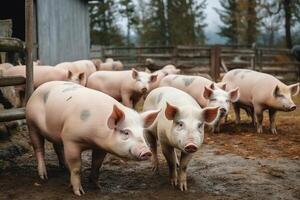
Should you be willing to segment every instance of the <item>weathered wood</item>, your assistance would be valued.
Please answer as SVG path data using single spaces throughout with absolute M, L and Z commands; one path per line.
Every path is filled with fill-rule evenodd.
M 26 83 L 26 79 L 24 77 L 20 76 L 16 76 L 14 77 L 1 77 L 0 80 L 0 87 L 11 86 L 17 85 L 21 85 Z
M 0 51 L 5 52 L 23 52 L 24 50 L 24 44 L 20 39 L 16 38 L 0 37 Z
M 25 108 L 19 108 L 15 109 L 11 109 L 0 111 L 0 122 L 10 121 L 24 119 L 25 117 Z
M 25 5 L 25 32 L 26 52 L 26 82 L 25 93 L 25 97 L 26 103 L 33 92 L 34 88 L 33 83 L 33 37 L 33 0 L 26 0 Z
M 216 46 L 218 45 L 214 46 L 211 50 L 211 74 L 210 74 L 214 81 L 217 81 L 219 79 L 220 75 L 221 58 L 221 56 L 220 58 L 221 50 L 220 46 Z

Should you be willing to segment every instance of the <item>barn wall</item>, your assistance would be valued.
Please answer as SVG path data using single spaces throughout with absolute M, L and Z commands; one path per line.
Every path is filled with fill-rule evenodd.
M 87 1 L 81 0 L 37 0 L 37 18 L 39 58 L 41 59 L 44 64 L 54 65 L 60 62 L 67 61 L 72 61 L 80 59 L 85 59 L 89 58 L 89 48 L 90 42 L 88 6 Z

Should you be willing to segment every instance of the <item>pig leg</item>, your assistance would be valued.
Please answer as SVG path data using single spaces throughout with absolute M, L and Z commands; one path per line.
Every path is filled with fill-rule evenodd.
M 187 189 L 187 176 L 186 169 L 187 171 L 187 166 L 192 157 L 193 154 L 187 154 L 183 152 L 181 152 L 180 164 L 179 166 L 178 181 L 179 187 L 181 191 L 186 191 Z
M 133 103 L 130 97 L 130 95 L 126 94 L 122 94 L 122 103 L 126 106 L 130 108 L 133 108 Z
M 263 131 L 262 127 L 263 117 L 263 111 L 261 107 L 259 106 L 254 106 L 254 110 L 257 128 L 257 133 L 262 133 Z
M 40 130 L 39 132 L 38 128 L 29 121 L 28 122 L 28 126 L 30 138 L 32 143 L 35 154 L 37 160 L 38 166 L 38 173 L 41 179 L 46 180 L 44 179 L 48 179 L 47 174 L 44 157 L 45 156 L 44 141 L 44 137 L 39 134 Z
M 162 152 L 167 161 L 169 169 L 169 173 L 170 181 L 172 186 L 177 186 L 177 161 L 176 154 L 174 148 L 170 146 L 165 144 L 161 144 Z
M 102 150 L 93 150 L 92 155 L 92 164 L 90 177 L 90 181 L 95 187 L 100 189 L 100 186 L 98 181 L 99 175 L 99 170 L 101 166 L 106 155 L 106 152 Z
M 157 140 L 153 134 L 149 130 L 145 130 L 145 137 L 147 141 L 149 144 L 150 149 L 152 153 L 151 159 L 152 165 L 152 171 L 157 174 L 159 173 L 158 164 L 159 164 L 158 160 L 157 149 Z
M 269 109 L 269 113 L 270 127 L 271 131 L 273 134 L 277 134 L 277 132 L 275 122 L 276 110 L 272 109 Z
M 240 105 L 239 107 L 238 103 L 233 103 L 233 106 L 236 118 L 235 122 L 236 124 L 240 124 Z
M 73 190 L 74 194 L 80 196 L 85 193 L 82 187 L 81 183 L 81 179 L 80 175 L 81 171 L 81 149 L 80 149 L 78 144 L 71 142 L 64 142 L 64 148 L 65 158 L 69 168 L 70 172 L 70 180 Z
M 59 167 L 63 169 L 66 169 L 66 165 L 64 155 L 63 149 L 63 145 L 61 144 L 57 144 L 53 143 L 53 147 L 57 155 L 59 162 Z

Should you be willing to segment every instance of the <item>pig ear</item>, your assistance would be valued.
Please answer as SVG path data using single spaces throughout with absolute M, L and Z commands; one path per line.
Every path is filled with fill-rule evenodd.
M 231 102 L 235 102 L 239 100 L 240 95 L 239 88 L 238 87 L 234 89 L 229 91 L 230 100 Z
M 136 69 L 132 68 L 132 78 L 135 79 L 138 77 L 138 71 Z
M 205 99 L 209 99 L 213 92 L 209 87 L 208 89 L 205 85 L 204 89 L 203 96 Z
M 84 72 L 80 73 L 79 76 L 80 84 L 84 86 L 86 85 L 86 77 Z
M 150 78 L 150 82 L 155 82 L 157 80 L 157 76 L 158 76 L 156 73 L 155 75 L 151 75 Z
M 273 96 L 276 97 L 279 95 L 280 95 L 280 89 L 277 84 L 275 88 L 273 91 Z
M 202 114 L 203 118 L 205 123 L 210 124 L 212 124 L 218 116 L 219 114 L 219 107 L 207 107 L 203 109 Z
M 300 87 L 299 83 L 297 83 L 295 84 L 289 85 L 289 86 L 291 93 L 292 96 L 296 96 L 299 92 Z
M 173 120 L 175 117 L 178 111 L 178 108 L 172 105 L 167 102 L 166 103 L 167 105 L 165 111 L 165 115 L 168 120 Z
M 141 117 L 143 118 L 144 123 L 144 127 L 147 128 L 154 122 L 158 115 L 161 110 L 161 109 L 159 110 L 154 110 L 148 111 L 141 113 Z
M 108 119 L 107 124 L 110 129 L 114 129 L 116 128 L 118 123 L 124 120 L 125 116 L 124 112 L 115 105 L 114 104 L 112 112 L 109 118 Z

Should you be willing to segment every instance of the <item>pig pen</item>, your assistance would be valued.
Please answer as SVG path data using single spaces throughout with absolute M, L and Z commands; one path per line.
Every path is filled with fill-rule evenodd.
M 250 119 L 243 113 L 242 118 L 242 125 L 236 126 L 233 121 L 234 117 L 232 110 L 229 116 L 229 121 L 226 125 L 221 127 L 222 133 L 213 134 L 206 131 L 204 145 L 194 156 L 188 168 L 188 192 L 182 192 L 169 184 L 166 162 L 161 153 L 159 154 L 160 166 L 160 175 L 153 174 L 151 170 L 151 163 L 147 161 L 142 162 L 122 161 L 115 159 L 105 162 L 101 169 L 99 181 L 101 190 L 92 188 L 88 181 L 88 177 L 90 170 L 91 152 L 84 152 L 83 157 L 82 182 L 86 193 L 83 197 L 76 197 L 69 186 L 69 172 L 59 169 L 57 158 L 51 145 L 47 142 L 46 158 L 49 180 L 44 182 L 39 179 L 36 167 L 36 161 L 31 148 L 26 149 L 29 145 L 28 136 L 25 125 L 23 130 L 12 134 L 13 142 L 21 142 L 26 150 L 16 148 L 11 154 L 21 154 L 17 156 L 8 156 L 0 162 L 0 199 L 29 199 L 34 200 L 49 199 L 54 200 L 83 199 L 161 199 L 165 200 L 190 199 L 289 199 L 300 199 L 300 99 L 299 95 L 294 99 L 298 107 L 295 112 L 287 113 L 280 112 L 277 117 L 277 125 L 278 135 L 272 135 L 268 130 L 268 118 L 265 113 L 264 128 L 265 133 L 257 134 L 254 127 L 250 126 Z

